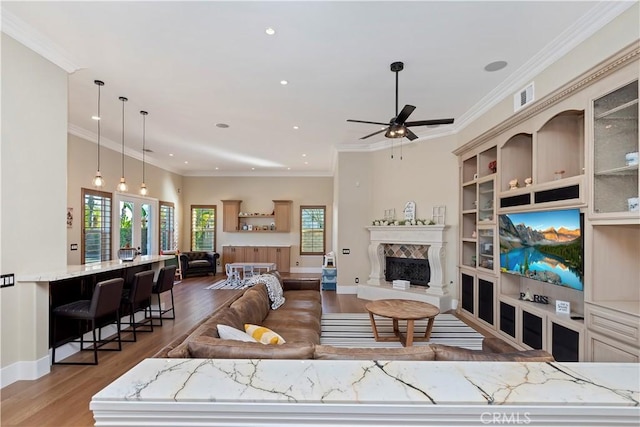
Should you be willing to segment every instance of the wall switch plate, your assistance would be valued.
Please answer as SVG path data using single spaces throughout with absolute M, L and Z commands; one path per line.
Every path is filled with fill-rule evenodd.
M 70 250 L 73 251 L 79 250 L 78 249 L 78 244 L 71 244 L 70 246 Z
M 344 255 L 350 254 L 350 249 L 342 249 L 342 254 L 346 254 Z
M 14 286 L 15 284 L 15 278 L 14 274 L 4 274 L 0 275 L 0 287 L 5 287 Z

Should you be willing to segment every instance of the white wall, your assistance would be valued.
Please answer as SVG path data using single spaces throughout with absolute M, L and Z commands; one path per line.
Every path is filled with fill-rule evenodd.
M 2 33 L 1 70 L 2 80 L 1 181 L 2 185 L 0 205 L 1 214 L 0 231 L 2 235 L 0 265 L 2 273 L 15 273 L 18 278 L 21 274 L 64 269 L 66 265 L 65 250 L 66 239 L 67 107 L 67 73 L 6 35 Z M 10 383 L 15 375 L 22 379 L 34 378 L 39 374 L 37 364 L 48 355 L 47 346 L 39 343 L 48 343 L 48 287 L 29 282 L 17 282 L 14 287 L 0 289 L 1 324 L 0 328 L 2 384 Z

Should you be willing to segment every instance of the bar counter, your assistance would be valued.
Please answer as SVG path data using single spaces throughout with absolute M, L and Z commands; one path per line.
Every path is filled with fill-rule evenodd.
M 498 424 L 524 424 L 552 426 L 636 426 L 640 415 L 639 364 L 607 363 L 451 362 L 429 361 L 295 360 L 146 359 L 95 395 L 90 404 L 97 426 L 249 426 L 256 427 L 295 426 L 452 426 Z

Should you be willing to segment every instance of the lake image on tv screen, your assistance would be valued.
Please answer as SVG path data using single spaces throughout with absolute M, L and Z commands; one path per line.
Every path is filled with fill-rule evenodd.
M 499 215 L 500 253 L 500 261 L 501 271 L 519 275 L 532 279 L 583 291 L 582 252 L 580 217 L 578 208 L 566 210 L 508 214 Z

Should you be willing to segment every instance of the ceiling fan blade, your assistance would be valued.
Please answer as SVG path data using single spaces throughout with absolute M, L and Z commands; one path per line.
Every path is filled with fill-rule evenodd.
M 385 128 L 380 130 L 365 136 L 359 139 L 365 139 L 370 137 L 381 133 L 386 131 L 389 128 Z
M 394 121 L 395 123 L 399 124 L 403 124 L 409 116 L 415 109 L 417 107 L 410 105 L 405 105 L 401 112 L 398 115 Z
M 431 126 L 442 125 L 451 124 L 455 121 L 452 117 L 447 119 L 443 119 L 427 120 L 408 122 L 405 123 L 405 126 L 409 127 L 412 126 Z
M 373 124 L 387 126 L 390 124 L 388 123 L 377 122 L 369 121 L 365 121 L 359 120 L 347 119 L 347 122 L 364 123 L 369 124 Z
M 405 130 L 405 136 L 411 141 L 418 139 L 418 136 L 409 129 L 407 127 Z

